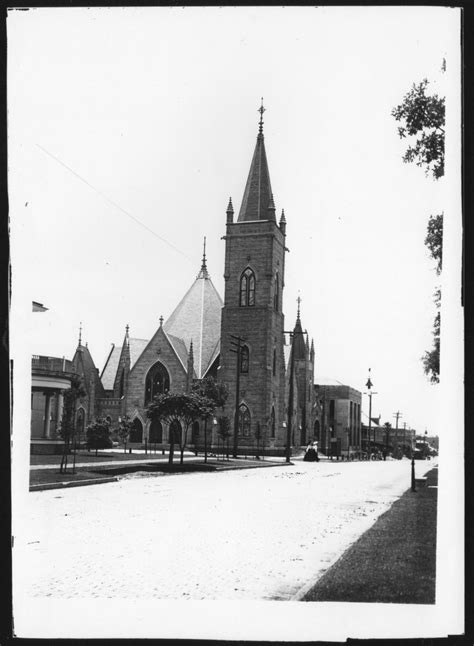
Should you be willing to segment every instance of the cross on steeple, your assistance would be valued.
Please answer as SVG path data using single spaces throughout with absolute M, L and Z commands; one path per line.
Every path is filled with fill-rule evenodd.
M 82 341 L 82 322 L 80 322 L 79 330 L 79 334 L 78 345 L 80 348 Z
M 301 298 L 298 292 L 298 298 L 296 299 L 298 304 L 297 309 L 297 318 L 299 321 L 300 317 L 300 304 L 302 299 Z
M 263 96 L 261 99 L 261 105 L 259 109 L 258 110 L 260 113 L 259 130 L 259 134 L 262 134 L 263 132 L 263 114 L 265 111 L 266 110 L 263 105 Z

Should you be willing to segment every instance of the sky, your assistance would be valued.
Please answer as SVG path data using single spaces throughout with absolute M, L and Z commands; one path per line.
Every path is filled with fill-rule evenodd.
M 112 344 L 121 344 L 128 323 L 132 337 L 151 339 L 162 316 L 167 319 L 198 274 L 206 235 L 208 270 L 217 289 L 223 297 L 225 213 L 229 197 L 239 209 L 256 140 L 261 96 L 264 102 L 264 135 L 277 216 L 285 209 L 288 248 L 284 295 L 285 330 L 293 328 L 299 294 L 303 326 L 314 340 L 317 376 L 335 379 L 364 392 L 370 367 L 374 389 L 372 413 L 394 424 L 394 412 L 401 412 L 399 424 L 440 435 L 441 386 L 433 386 L 424 375 L 420 357 L 431 347 L 434 314 L 433 291 L 443 280 L 444 307 L 459 307 L 461 217 L 459 203 L 459 10 L 433 7 L 71 8 L 8 12 L 8 127 L 13 329 L 20 335 L 22 353 L 73 357 L 81 321 L 83 339 L 101 371 Z M 445 177 L 436 183 L 417 166 L 401 162 L 407 142 L 399 139 L 392 110 L 416 82 L 428 77 L 431 91 L 447 96 L 447 160 Z M 445 251 L 443 277 L 438 279 L 424 242 L 429 214 L 445 211 Z M 50 308 L 44 314 L 31 313 L 32 299 Z M 449 359 L 461 358 L 461 349 L 454 339 Z M 460 327 L 447 322 L 444 330 L 453 336 Z M 443 57 L 447 63 L 447 73 L 441 74 Z

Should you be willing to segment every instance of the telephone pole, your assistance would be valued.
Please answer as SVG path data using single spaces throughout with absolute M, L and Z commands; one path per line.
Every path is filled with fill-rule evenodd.
M 398 422 L 400 417 L 402 417 L 402 413 L 399 412 L 401 411 L 398 411 L 392 415 L 394 416 L 396 420 L 395 437 L 395 448 L 397 456 L 398 456 Z
M 237 459 L 238 447 L 238 437 L 239 415 L 240 385 L 241 344 L 246 340 L 239 336 L 229 335 L 231 339 L 230 343 L 232 347 L 229 351 L 236 354 L 236 380 L 235 403 L 234 426 L 233 449 L 233 457 Z

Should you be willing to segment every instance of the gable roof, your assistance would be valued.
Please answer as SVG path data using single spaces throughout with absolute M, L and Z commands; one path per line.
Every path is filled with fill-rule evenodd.
M 221 313 L 223 302 L 208 273 L 204 263 L 202 268 L 194 282 L 166 322 L 163 327 L 178 355 L 183 362 L 181 355 L 184 351 L 178 339 L 183 343 L 186 350 L 186 357 L 183 363 L 185 368 L 191 340 L 193 344 L 194 368 L 197 377 L 202 378 L 210 364 L 214 354 L 215 349 L 220 337 Z
M 93 378 L 96 391 L 96 396 L 100 397 L 103 393 L 103 386 L 91 354 L 87 346 L 78 345 L 72 361 L 73 365 L 78 373 L 84 375 L 84 384 L 87 391 L 89 392 L 90 381 L 91 377 Z
M 101 374 L 100 377 L 104 390 L 113 390 L 116 375 L 119 364 L 121 353 L 122 348 L 112 343 L 112 348 L 107 359 Z

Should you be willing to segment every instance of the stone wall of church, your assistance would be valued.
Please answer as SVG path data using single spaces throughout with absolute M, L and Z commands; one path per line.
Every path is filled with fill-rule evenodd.
M 186 390 L 186 371 L 176 355 L 161 326 L 129 373 L 128 382 L 128 386 L 126 394 L 126 410 L 128 415 L 133 418 L 138 412 L 143 421 L 146 421 L 145 395 L 145 385 L 147 373 L 157 362 L 161 362 L 168 372 L 170 380 L 170 391 L 178 392 Z

